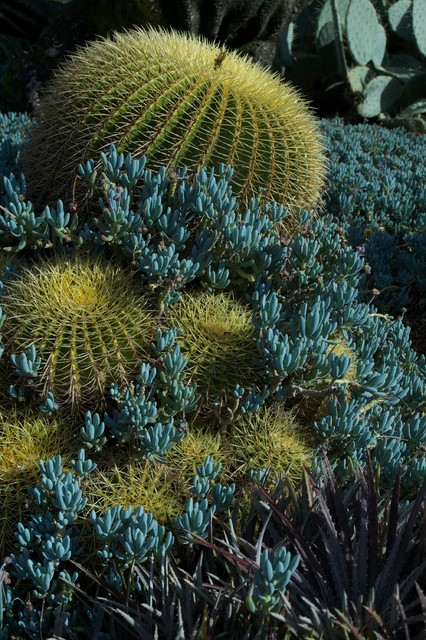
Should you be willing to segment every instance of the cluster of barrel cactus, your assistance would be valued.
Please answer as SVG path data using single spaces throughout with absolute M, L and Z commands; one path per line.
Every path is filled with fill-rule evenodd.
M 125 157 L 112 146 L 102 157 L 103 173 L 98 177 L 93 161 L 79 167 L 84 180 L 99 190 L 100 204 L 99 214 L 84 222 L 74 237 L 74 246 L 101 249 L 135 270 L 132 279 L 139 280 L 152 297 L 150 312 L 157 324 L 155 341 L 144 338 L 146 358 L 133 386 L 114 381 L 110 403 L 117 404 L 93 430 L 87 431 L 86 442 L 110 436 L 117 442 L 131 442 L 139 457 L 162 458 L 183 435 L 190 413 L 209 415 L 216 428 L 229 428 L 238 413 L 257 412 L 262 405 L 284 400 L 291 406 L 299 402 L 318 455 L 325 447 L 343 479 L 364 456 L 368 446 L 375 464 L 380 467 L 385 485 L 401 463 L 406 488 L 417 486 L 426 462 L 421 448 L 424 418 L 419 411 L 425 387 L 424 363 L 411 348 L 408 329 L 393 317 L 380 315 L 372 305 L 358 302 L 358 283 L 365 264 L 358 253 L 345 244 L 341 228 L 328 217 L 316 221 L 306 213 L 299 214 L 299 228 L 284 239 L 276 225 L 285 222 L 284 207 L 252 200 L 244 213 L 231 193 L 231 167 L 223 167 L 218 177 L 204 169 L 192 178 L 179 171 L 176 189 L 164 169 L 154 174 L 130 154 Z M 92 386 L 92 377 L 82 375 L 99 350 L 100 391 L 108 397 L 108 359 L 112 350 L 118 358 L 117 341 L 106 347 L 99 335 L 129 338 L 135 311 L 121 309 L 128 319 L 99 325 L 92 333 L 85 326 L 81 362 L 75 357 L 76 347 L 73 329 L 62 330 L 58 356 L 48 356 L 24 351 L 31 346 L 23 342 L 16 350 L 7 328 L 19 315 L 14 306 L 11 320 L 7 318 L 9 291 L 19 290 L 26 277 L 17 275 L 5 286 L 4 363 L 9 358 L 19 381 L 8 393 L 43 398 L 50 389 L 48 382 L 38 390 L 37 377 L 45 378 L 45 366 L 50 372 L 60 356 L 83 386 Z M 28 214 L 32 203 L 24 201 L 22 236 L 28 238 L 42 221 Z M 241 357 L 241 378 L 227 379 L 227 370 L 234 371 L 220 345 L 227 344 L 237 365 Z M 217 295 L 219 306 L 206 317 L 201 313 L 212 295 Z M 239 320 L 249 328 L 232 330 L 232 304 L 238 310 Z M 42 306 L 47 326 L 58 313 L 57 308 Z M 56 227 L 46 225 L 45 246 L 51 246 Z M 73 312 L 71 303 L 60 312 L 63 327 Z M 88 406 L 74 396 L 74 409 L 82 416 Z M 27 300 L 20 295 L 24 308 L 23 315 L 30 314 Z M 33 265 L 29 272 L 38 274 L 41 266 Z M 15 250 L 22 239 L 14 232 Z M 3 220 L 17 221 L 4 211 Z M 182 414 L 184 427 L 174 424 Z M 70 244 L 66 235 L 62 245 Z
M 351 482 L 356 468 L 371 460 L 383 489 L 389 488 L 400 473 L 403 496 L 410 500 L 426 477 L 426 360 L 413 350 L 409 328 L 360 295 L 368 268 L 360 252 L 346 241 L 345 227 L 330 214 L 296 210 L 298 188 L 312 169 L 312 182 L 298 204 L 311 205 L 319 197 L 325 163 L 319 134 L 308 111 L 290 91 L 295 120 L 282 113 L 292 143 L 280 149 L 267 117 L 277 114 L 279 94 L 250 103 L 245 80 L 231 86 L 240 61 L 206 46 L 208 78 L 196 94 L 203 115 L 192 115 L 194 142 L 222 132 L 229 110 L 219 95 L 245 107 L 239 114 L 231 108 L 239 134 L 229 160 L 241 159 L 254 140 L 255 154 L 266 144 L 274 171 L 283 172 L 283 205 L 264 197 L 280 196 L 253 154 L 237 176 L 229 164 L 220 163 L 215 167 L 165 167 L 161 141 L 179 138 L 196 79 L 184 64 L 199 64 L 195 42 L 169 37 L 184 73 L 169 69 L 167 79 L 176 76 L 175 91 L 168 102 L 162 88 L 154 100 L 167 123 L 152 128 L 147 149 L 162 150 L 155 162 L 123 147 L 144 137 L 140 110 L 148 105 L 137 101 L 149 88 L 143 73 L 129 98 L 133 77 L 108 75 L 102 65 L 140 39 L 143 56 L 150 55 L 146 40 L 155 39 L 155 89 L 164 58 L 158 48 L 166 35 L 136 32 L 91 46 L 73 59 L 57 79 L 58 96 L 48 93 L 40 122 L 33 129 L 24 154 L 32 181 L 40 170 L 39 198 L 62 160 L 64 164 L 54 179 L 52 198 L 71 187 L 79 197 L 69 203 L 51 201 L 43 210 L 31 201 L 31 186 L 17 170 L 21 150 L 6 144 L 0 197 L 1 311 L 0 408 L 6 417 L 3 432 L 7 435 L 20 407 L 42 412 L 32 429 L 46 445 L 39 467 L 42 480 L 31 489 L 28 507 L 15 499 L 25 521 L 17 524 L 17 543 L 11 547 L 14 575 L 32 591 L 28 607 L 9 584 L 0 589 L 0 627 L 9 615 L 12 632 L 47 633 L 60 614 L 62 628 L 78 629 L 83 613 L 70 605 L 82 574 L 69 560 L 95 567 L 111 588 L 120 590 L 135 564 L 153 563 L 168 554 L 176 539 L 194 544 L 210 535 L 213 524 L 232 506 L 237 486 L 264 479 L 269 471 L 299 480 L 306 465 L 319 480 L 325 452 L 340 483 Z M 259 554 L 249 606 L 269 612 L 278 602 L 299 562 L 284 549 Z M 82 72 L 84 56 L 104 70 L 79 98 L 65 80 L 74 68 Z M 6 458 L 0 460 L 5 471 L 31 444 L 5 436 Z M 125 105 L 130 117 L 116 145 L 106 143 Z M 63 104 L 66 134 L 50 120 L 54 103 Z M 30 456 L 18 482 L 34 483 L 35 461 Z M 91 133 L 84 141 L 73 134 L 75 123 L 84 121 Z M 13 117 L 1 121 L 5 127 L 26 128 L 26 120 Z M 142 587 L 133 577 L 127 587 L 129 596 Z M 177 163 L 186 157 L 178 144 L 172 145 Z M 101 125 L 98 118 L 108 106 L 114 107 Z M 196 161 L 223 159 L 209 153 Z M 265 193 L 254 195 L 264 179 Z M 253 67 L 247 77 L 262 73 Z M 266 129 L 258 129 L 257 115 Z

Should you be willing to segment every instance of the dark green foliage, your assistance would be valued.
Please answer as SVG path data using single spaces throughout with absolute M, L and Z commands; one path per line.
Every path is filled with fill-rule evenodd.
M 419 640 L 424 637 L 426 618 L 423 589 L 426 566 L 426 520 L 423 505 L 426 495 L 426 481 L 414 502 L 400 501 L 400 485 L 398 477 L 391 491 L 381 495 L 370 465 L 351 487 L 339 488 L 329 465 L 324 461 L 324 476 L 318 484 L 308 473 L 301 488 L 281 481 L 269 492 L 260 483 L 252 486 L 249 504 L 244 507 L 244 521 L 240 521 L 242 493 L 238 495 L 232 512 L 222 520 L 214 519 L 206 539 L 198 539 L 189 546 L 175 546 L 173 551 L 143 564 L 136 561 L 130 572 L 119 574 L 111 572 L 106 581 L 97 572 L 88 571 L 81 562 L 71 563 L 85 579 L 85 586 L 69 585 L 77 597 L 73 604 L 74 618 L 85 619 L 80 602 L 87 607 L 85 629 L 88 634 L 91 620 L 93 630 L 115 633 L 117 637 L 177 638 L 225 638 L 229 640 L 272 638 L 342 640 L 394 640 L 401 637 Z M 282 568 L 276 563 L 266 568 L 266 559 L 294 557 L 289 575 L 280 583 Z M 268 584 L 268 597 L 263 591 Z M 300 558 L 298 566 L 294 550 Z
M 204 560 L 209 569 L 209 582 L 205 586 L 204 599 L 210 594 L 210 602 L 220 594 L 233 605 L 235 623 L 243 625 L 241 615 L 244 602 L 252 613 L 252 637 L 282 637 L 285 632 L 291 632 L 291 637 L 329 640 L 382 638 L 388 640 L 403 637 L 419 640 L 424 637 L 426 622 L 423 587 L 426 568 L 426 521 L 424 507 L 426 480 L 414 503 L 400 502 L 400 482 L 396 480 L 391 492 L 381 496 L 370 465 L 351 488 L 339 489 L 330 467 L 326 464 L 323 477 L 319 483 L 307 474 L 302 493 L 297 495 L 287 482 L 288 493 L 278 489 L 273 496 L 259 485 L 254 491 L 250 513 L 246 518 L 240 535 L 235 535 L 235 523 L 224 527 L 225 535 L 213 541 L 200 542 L 206 554 Z M 271 549 L 283 544 L 297 551 L 301 559 L 298 569 L 267 619 L 262 620 L 261 611 L 251 598 L 254 553 L 259 541 L 262 536 L 262 544 Z M 201 588 L 194 586 L 200 594 Z
M 61 7 L 60 0 L 11 0 L 4 2 L 0 2 L 0 110 L 26 110 L 34 107 L 38 100 L 38 95 L 42 83 L 46 81 L 60 51 L 61 46 L 57 49 L 58 44 L 57 39 L 49 43 L 39 38 L 42 29 L 54 19 Z
M 426 137 L 408 133 L 401 129 L 389 130 L 373 125 L 344 125 L 342 120 L 322 120 L 330 157 L 329 184 L 326 196 L 327 210 L 345 227 L 352 245 L 364 254 L 371 271 L 364 278 L 360 285 L 366 299 L 372 296 L 373 288 L 381 293 L 375 295 L 375 303 L 382 311 L 400 314 L 405 306 L 409 309 L 407 313 L 419 316 L 424 313 L 426 302 L 426 168 L 424 162 L 426 151 Z

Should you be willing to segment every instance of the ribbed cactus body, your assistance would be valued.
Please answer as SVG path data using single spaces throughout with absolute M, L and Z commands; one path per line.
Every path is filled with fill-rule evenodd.
M 211 407 L 211 401 L 219 398 L 226 402 L 237 384 L 251 389 L 259 378 L 259 357 L 256 347 L 256 331 L 252 321 L 252 312 L 246 305 L 229 293 L 215 293 L 204 291 L 184 293 L 179 302 L 171 306 L 167 319 L 168 326 L 180 329 L 181 335 L 176 339 L 182 348 L 182 354 L 188 361 L 186 369 L 197 386 L 197 390 L 202 396 L 201 404 L 206 408 Z
M 94 157 L 114 143 L 118 149 L 147 155 L 150 169 L 186 165 L 193 171 L 203 167 L 231 163 L 237 169 L 233 181 L 234 192 L 246 198 L 263 191 L 264 199 L 281 201 L 290 209 L 307 208 L 317 201 L 324 178 L 324 157 L 319 130 L 309 108 L 295 90 L 261 67 L 245 58 L 188 35 L 151 29 L 140 29 L 125 33 L 116 33 L 112 38 L 91 43 L 69 59 L 45 93 L 37 117 L 38 125 L 33 128 L 23 162 L 31 197 L 40 200 L 62 198 L 71 194 L 78 163 Z
M 111 382 L 123 383 L 137 371 L 138 365 L 146 353 L 153 328 L 152 317 L 140 289 L 122 269 L 99 259 L 94 260 L 81 257 L 66 259 L 60 257 L 22 270 L 20 276 L 6 284 L 2 307 L 7 316 L 3 331 L 3 342 L 7 353 L 19 354 L 33 344 L 42 360 L 40 372 L 33 386 L 43 391 L 52 390 L 58 404 L 69 406 L 74 413 L 101 404 Z M 7 359 L 3 355 L 2 364 Z
M 299 423 L 294 413 L 288 410 L 283 403 L 277 403 L 261 408 L 259 412 L 252 414 L 248 413 L 238 418 L 230 444 L 235 462 L 235 466 L 239 468 L 240 473 L 269 467 L 272 475 L 279 474 L 287 475 L 296 482 L 301 479 L 304 467 L 310 468 L 312 461 L 312 450 L 315 442 L 313 433 Z
M 88 499 L 86 510 L 87 516 L 92 509 L 101 512 L 118 505 L 135 508 L 143 506 L 146 512 L 151 512 L 160 523 L 165 523 L 167 519 L 176 516 L 183 507 L 184 501 L 180 495 L 176 493 L 173 479 L 167 465 L 145 461 L 135 461 L 124 455 L 118 456 L 115 452 L 114 455 L 104 455 L 96 469 L 85 481 L 84 489 Z

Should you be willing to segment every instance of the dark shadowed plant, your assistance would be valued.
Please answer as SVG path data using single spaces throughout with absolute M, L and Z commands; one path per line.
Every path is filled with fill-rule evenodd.
M 257 488 L 259 497 L 274 513 L 274 521 L 281 524 L 281 535 L 291 541 L 301 558 L 301 566 L 293 580 L 284 607 L 286 612 L 278 616 L 298 638 L 307 633 L 310 638 L 341 639 L 377 638 L 386 639 L 401 638 L 422 639 L 426 630 L 425 595 L 420 586 L 424 581 L 426 569 L 426 519 L 425 514 L 426 480 L 413 503 L 400 502 L 400 482 L 398 477 L 391 492 L 380 496 L 370 463 L 357 482 L 346 491 L 339 489 L 330 466 L 326 460 L 323 483 L 319 485 L 309 473 L 306 477 L 307 491 L 313 506 L 303 527 L 298 527 L 262 487 Z
M 128 598 L 126 588 L 105 590 L 104 586 L 95 576 L 88 574 L 96 588 L 89 596 L 77 590 L 84 602 L 89 599 L 103 617 L 102 627 L 107 620 L 110 629 L 116 629 L 117 638 L 129 636 L 153 638 L 289 639 L 302 638 L 340 640 L 390 640 L 399 639 L 422 640 L 426 627 L 426 603 L 423 584 L 426 566 L 426 521 L 423 508 L 426 495 L 426 481 L 413 503 L 400 502 L 400 480 L 396 480 L 391 492 L 379 494 L 370 464 L 359 476 L 357 483 L 347 488 L 338 487 L 330 465 L 325 462 L 323 479 L 320 483 L 307 473 L 303 484 L 299 489 L 282 479 L 271 492 L 266 491 L 261 482 L 254 485 L 243 523 L 239 522 L 243 496 L 241 492 L 227 520 L 214 522 L 207 538 L 193 540 L 162 560 L 160 573 L 154 575 L 153 569 L 135 564 L 134 571 L 141 586 L 139 592 Z M 279 553 L 293 558 L 290 572 L 280 585 L 280 566 L 276 559 Z M 265 557 L 273 560 L 267 567 Z M 295 571 L 298 556 L 301 563 Z

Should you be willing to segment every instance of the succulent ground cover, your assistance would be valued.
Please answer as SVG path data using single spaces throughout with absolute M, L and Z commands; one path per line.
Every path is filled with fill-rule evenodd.
M 128 637 L 129 633 L 151 637 L 212 637 L 221 631 L 230 638 L 295 637 L 320 630 L 324 637 L 366 638 L 404 633 L 420 639 L 424 628 L 420 577 L 424 561 L 424 479 L 426 475 L 426 361 L 412 347 L 408 326 L 377 306 L 380 297 L 366 295 L 366 278 L 376 276 L 357 247 L 369 241 L 371 228 L 354 213 L 342 221 L 329 203 L 346 201 L 331 186 L 347 179 L 337 142 L 327 212 L 287 214 L 282 205 L 254 197 L 245 202 L 234 195 L 231 165 L 191 172 L 177 166 L 172 174 L 164 167 L 153 171 L 147 159 L 112 146 L 79 165 L 76 178 L 91 202 L 90 215 L 59 200 L 45 207 L 31 203 L 29 186 L 20 171 L 20 145 L 29 123 L 23 115 L 2 116 L 2 192 L 0 197 L 1 311 L 0 407 L 2 414 L 1 490 L 7 497 L 8 517 L 17 519 L 15 541 L 5 540 L 10 557 L 1 569 L 0 624 L 3 635 L 106 637 Z M 14 495 L 9 475 L 14 464 L 19 466 Z M 370 184 L 362 183 L 348 191 L 360 195 Z M 403 554 L 410 560 L 406 568 L 394 561 Z M 304 466 L 310 469 L 309 481 L 301 484 Z M 169 615 L 167 626 L 160 618 L 165 606 Z M 36 437 L 33 455 L 24 454 Z

